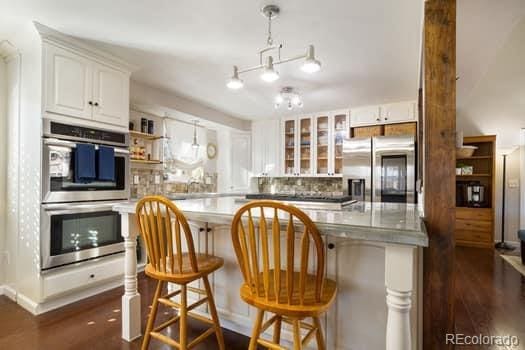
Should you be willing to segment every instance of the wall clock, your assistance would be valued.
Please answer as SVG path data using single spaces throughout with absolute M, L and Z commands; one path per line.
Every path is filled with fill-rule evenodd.
M 216 157 L 217 151 L 217 146 L 213 143 L 208 143 L 207 146 L 207 155 L 209 159 L 213 159 Z

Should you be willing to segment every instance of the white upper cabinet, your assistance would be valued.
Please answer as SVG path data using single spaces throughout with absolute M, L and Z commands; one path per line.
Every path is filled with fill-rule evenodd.
M 362 126 L 395 123 L 417 121 L 416 110 L 416 101 L 405 101 L 394 103 L 381 105 L 352 108 L 350 112 L 351 127 L 357 127 Z
M 279 137 L 280 133 L 280 124 L 279 120 L 264 120 L 262 121 L 256 121 L 252 122 L 252 173 L 256 176 L 279 176 L 281 172 L 280 169 L 280 151 L 279 147 L 280 143 Z
M 352 127 L 366 125 L 376 124 L 381 122 L 380 115 L 380 106 L 365 106 L 363 107 L 354 108 L 350 110 L 350 118 Z
M 92 106 L 89 104 L 92 100 L 92 66 L 90 61 L 81 56 L 64 49 L 50 45 L 45 45 L 45 89 L 46 93 L 45 104 L 46 111 L 77 117 L 90 119 L 92 114 Z
M 95 64 L 93 80 L 93 119 L 97 121 L 113 124 L 127 126 L 129 109 L 129 76 L 121 71 L 99 64 Z
M 314 116 L 286 117 L 282 119 L 281 142 L 281 146 L 284 156 L 283 158 L 284 174 L 288 176 L 302 176 L 306 177 L 315 176 L 325 177 L 330 176 L 340 176 L 342 172 L 342 149 L 343 139 L 348 136 L 349 128 L 349 110 L 341 110 L 318 113 L 314 113 Z
M 416 106 L 416 102 L 412 101 L 404 102 L 388 104 L 381 106 L 381 115 L 382 121 L 386 123 L 407 122 L 416 120 L 416 115 L 415 110 Z
M 63 48 L 49 43 L 44 43 L 45 57 L 44 65 L 45 107 L 46 112 L 79 118 L 126 127 L 129 121 L 129 84 L 130 74 L 109 65 L 102 64 L 97 60 L 88 58 L 86 55 L 77 53 L 72 49 Z

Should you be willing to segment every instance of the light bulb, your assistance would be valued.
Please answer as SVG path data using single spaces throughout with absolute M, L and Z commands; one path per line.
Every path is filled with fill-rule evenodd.
M 243 87 L 243 81 L 239 78 L 237 65 L 236 67 L 235 65 L 233 68 L 233 75 L 227 83 L 227 87 L 234 90 L 239 89 Z
M 226 84 L 228 88 L 235 90 L 239 89 L 243 87 L 243 81 L 239 79 L 231 78 Z
M 275 109 L 277 109 L 281 106 L 280 105 L 279 103 L 275 103 L 274 106 Z
M 292 103 L 297 106 L 301 103 L 301 101 L 298 95 L 294 96 L 292 99 Z
M 280 94 L 278 94 L 275 99 L 276 104 L 281 104 L 283 101 L 284 100 L 282 95 Z
M 304 72 L 308 73 L 312 73 L 316 72 L 320 70 L 321 65 L 320 61 L 319 61 L 315 59 L 314 50 L 314 46 L 310 45 L 308 48 L 305 61 L 302 66 L 301 68 Z
M 263 81 L 268 82 L 272 82 L 278 79 L 279 79 L 279 73 L 275 71 L 273 63 L 273 57 L 268 55 L 266 64 L 260 77 Z
M 263 81 L 271 83 L 279 79 L 279 74 L 274 70 L 265 68 L 263 72 L 260 77 Z
M 293 108 L 293 106 L 291 102 L 289 100 L 287 108 L 288 110 L 292 110 Z

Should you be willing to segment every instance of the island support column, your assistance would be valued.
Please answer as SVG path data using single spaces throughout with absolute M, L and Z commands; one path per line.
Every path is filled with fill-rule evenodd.
M 136 232 L 131 232 L 129 223 L 130 215 L 126 213 L 121 213 L 121 231 L 124 239 L 125 255 L 124 286 L 125 293 L 122 297 L 122 338 L 127 341 L 131 341 L 141 336 L 141 309 L 140 294 L 138 293 L 137 270 L 136 242 L 137 236 Z
M 410 312 L 412 304 L 412 296 L 414 272 L 414 259 L 415 247 L 411 246 L 395 245 L 387 245 L 386 249 L 385 266 L 386 301 L 388 309 L 386 336 L 386 350 L 412 350 L 411 339 Z

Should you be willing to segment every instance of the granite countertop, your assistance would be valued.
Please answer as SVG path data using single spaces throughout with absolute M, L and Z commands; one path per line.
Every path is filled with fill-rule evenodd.
M 228 197 L 239 196 L 243 196 L 246 194 L 244 193 L 229 193 L 209 192 L 194 192 L 190 193 L 174 193 L 166 194 L 166 197 L 172 200 L 198 199 L 209 198 Z
M 402 244 L 418 246 L 428 246 L 428 236 L 416 204 L 359 202 L 338 210 L 302 209 L 312 220 L 317 226 L 321 233 L 338 237 L 378 242 Z M 208 222 L 212 224 L 229 224 L 238 208 L 244 205 L 235 200 L 240 198 L 230 194 L 226 196 L 220 196 L 196 199 L 174 200 L 176 204 L 184 213 L 189 220 Z M 135 213 L 136 200 L 115 205 L 114 210 L 124 213 Z M 273 213 L 267 212 L 266 218 L 271 218 Z M 253 210 L 254 217 L 258 216 L 258 210 Z

